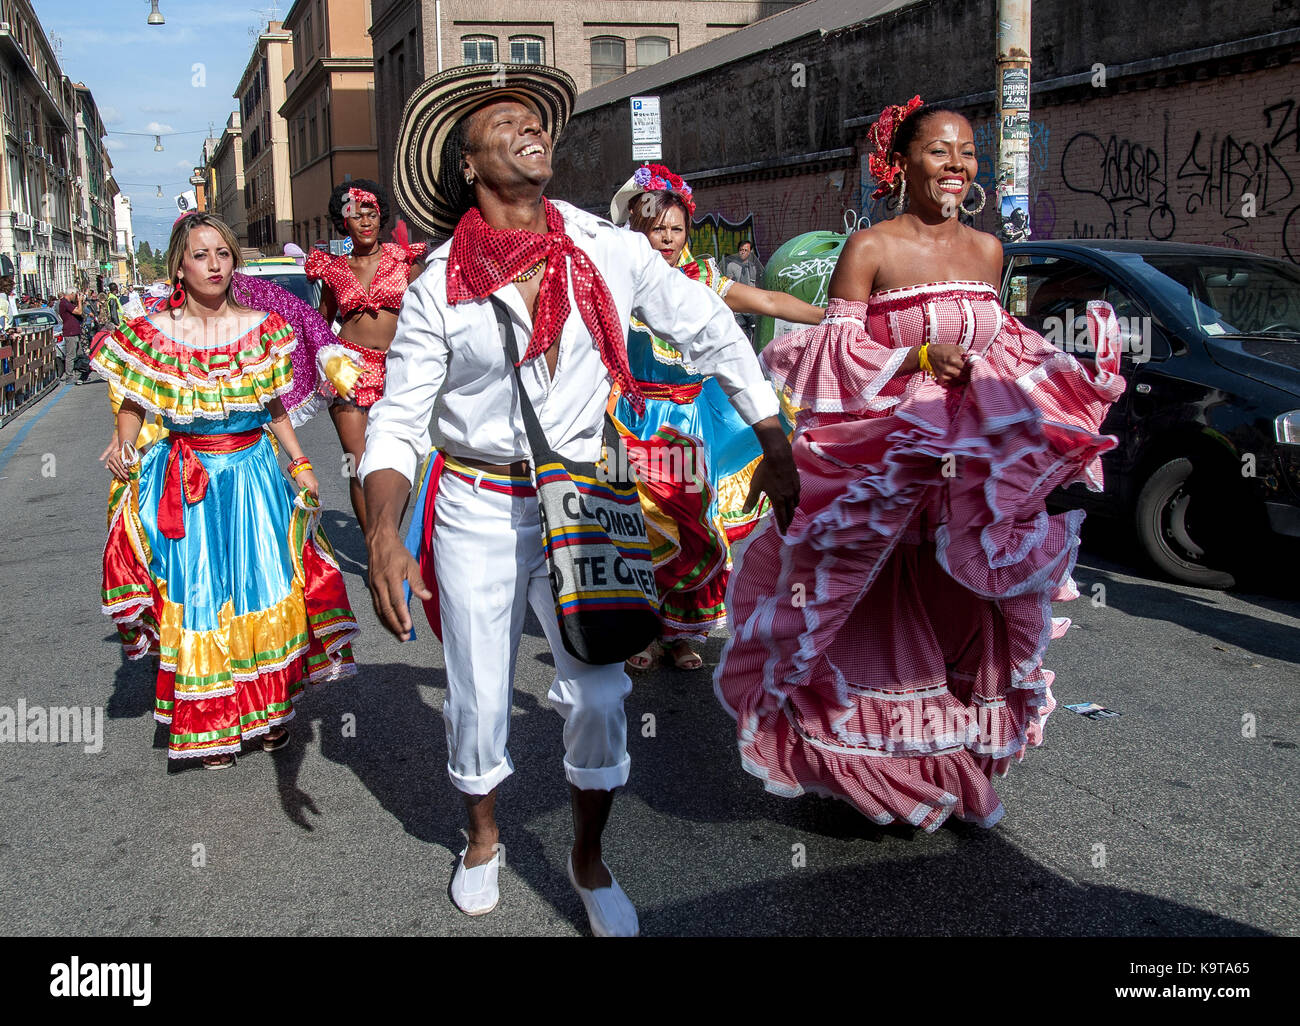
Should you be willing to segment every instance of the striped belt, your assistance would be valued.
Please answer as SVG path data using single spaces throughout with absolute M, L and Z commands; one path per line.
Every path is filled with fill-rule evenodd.
M 185 506 L 197 503 L 205 496 L 210 477 L 195 452 L 230 454 L 245 450 L 257 444 L 265 435 L 261 428 L 246 432 L 211 434 L 189 434 L 174 432 L 170 434 L 171 447 L 165 472 L 163 488 L 159 503 L 157 521 L 160 532 L 168 538 L 177 539 L 185 536 L 183 512 Z
M 650 382 L 637 381 L 636 384 L 646 399 L 669 400 L 678 405 L 690 404 L 699 396 L 703 386 L 703 382 L 678 385 Z
M 536 493 L 530 476 L 505 475 L 487 471 L 467 465 L 444 453 L 443 460 L 443 473 L 457 478 L 479 488 L 503 494 L 526 496 L 532 496 Z

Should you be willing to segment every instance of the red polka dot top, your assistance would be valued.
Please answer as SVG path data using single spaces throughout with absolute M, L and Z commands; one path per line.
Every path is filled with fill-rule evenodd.
M 323 281 L 328 284 L 337 300 L 339 317 L 344 317 L 357 310 L 377 312 L 381 309 L 399 310 L 407 286 L 410 267 L 425 254 L 427 247 L 424 243 L 411 244 L 407 249 L 394 243 L 383 243 L 381 247 L 381 256 L 373 279 L 368 288 L 362 288 L 345 255 L 332 255 L 321 249 L 313 249 L 306 259 L 304 270 L 308 278 Z

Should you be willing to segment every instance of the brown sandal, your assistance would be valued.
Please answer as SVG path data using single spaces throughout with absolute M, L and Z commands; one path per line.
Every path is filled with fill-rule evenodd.
M 286 728 L 281 727 L 277 727 L 268 732 L 264 737 L 262 743 L 262 747 L 265 752 L 274 752 L 288 745 L 290 739 L 290 735 Z M 275 733 L 278 729 L 279 733 Z
M 703 668 L 703 660 L 701 656 L 690 648 L 688 641 L 682 640 L 673 643 L 667 646 L 675 668 L 682 671 L 693 671 Z
M 644 672 L 653 669 L 659 662 L 663 653 L 662 647 L 658 641 L 653 641 L 643 651 L 632 656 L 625 660 L 626 666 L 633 671 Z
M 233 768 L 236 763 L 234 754 L 228 754 L 212 755 L 203 757 L 202 762 L 205 769 L 212 770 L 219 770 Z

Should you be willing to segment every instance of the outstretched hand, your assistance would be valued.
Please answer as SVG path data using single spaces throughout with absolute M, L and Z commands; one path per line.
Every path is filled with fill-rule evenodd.
M 367 539 L 369 562 L 369 585 L 374 609 L 382 624 L 401 641 L 409 640 L 412 628 L 412 622 L 405 595 L 404 583 L 409 583 L 413 594 L 423 600 L 432 599 L 432 592 L 425 586 L 419 564 L 408 552 L 395 533 L 390 531 L 381 533 Z

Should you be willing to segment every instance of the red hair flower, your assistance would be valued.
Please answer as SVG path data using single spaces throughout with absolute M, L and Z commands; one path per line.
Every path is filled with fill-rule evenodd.
M 904 105 L 887 105 L 868 131 L 868 135 L 874 146 L 874 151 L 868 155 L 869 172 L 880 184 L 872 195 L 872 199 L 879 199 L 892 191 L 899 171 L 889 159 L 899 125 L 924 102 L 916 95 Z

